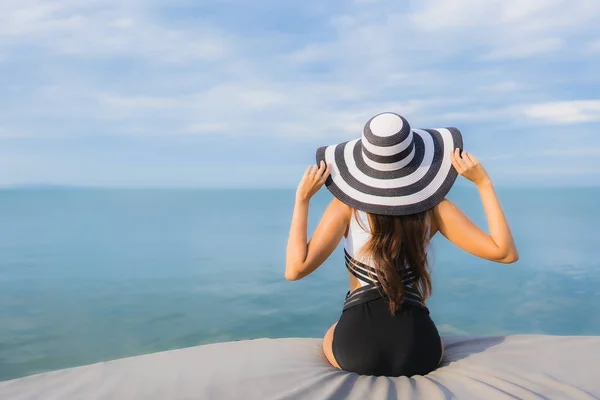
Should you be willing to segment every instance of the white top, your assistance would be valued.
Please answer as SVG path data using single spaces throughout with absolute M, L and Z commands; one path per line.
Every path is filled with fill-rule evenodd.
M 359 254 L 363 247 L 371 237 L 370 230 L 370 226 L 367 213 L 363 211 L 356 210 L 356 212 L 351 218 L 347 235 L 344 239 L 344 246 L 345 250 L 351 258 L 361 263 L 374 267 L 369 261 L 369 260 Z M 372 277 L 371 279 L 366 272 L 364 278 L 357 277 L 361 287 L 373 283 Z
M 371 237 L 370 226 L 367 213 L 363 211 L 356 210 L 356 213 L 351 218 L 347 235 L 344 239 L 345 256 L 346 266 L 351 273 L 358 279 L 361 287 L 369 285 L 378 285 L 376 267 L 368 257 L 365 257 L 360 254 L 361 250 Z M 409 285 L 416 281 L 417 277 L 409 266 L 405 266 L 404 281 L 405 285 Z

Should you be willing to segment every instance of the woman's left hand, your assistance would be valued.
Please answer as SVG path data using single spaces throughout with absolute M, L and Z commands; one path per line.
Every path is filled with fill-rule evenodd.
M 321 161 L 319 166 L 315 165 L 309 166 L 304 175 L 296 191 L 296 201 L 309 201 L 315 193 L 322 187 L 330 173 L 330 166 L 326 165 L 324 161 Z

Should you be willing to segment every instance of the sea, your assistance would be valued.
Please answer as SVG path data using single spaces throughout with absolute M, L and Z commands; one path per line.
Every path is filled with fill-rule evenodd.
M 0 190 L 0 381 L 48 371 L 136 355 L 211 343 L 258 338 L 321 337 L 338 318 L 348 286 L 341 245 L 319 269 L 301 281 L 291 282 L 284 280 L 286 242 L 294 203 L 294 189 L 110 189 L 24 188 Z M 498 193 L 513 232 L 520 255 L 518 263 L 506 265 L 481 260 L 458 249 L 442 237 L 435 237 L 432 244 L 433 295 L 427 304 L 442 335 L 507 335 L 511 334 L 600 335 L 600 188 L 498 188 Z M 487 230 L 486 218 L 476 188 L 456 186 L 448 196 L 479 226 Z M 311 200 L 309 230 L 314 229 L 332 197 L 323 189 Z

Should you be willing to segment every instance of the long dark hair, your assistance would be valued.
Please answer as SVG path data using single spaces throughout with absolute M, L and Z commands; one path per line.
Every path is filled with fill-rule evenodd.
M 402 216 L 389 216 L 368 213 L 371 237 L 361 250 L 362 256 L 370 260 L 377 273 L 377 278 L 389 300 L 390 311 L 393 315 L 399 310 L 404 300 L 404 274 L 410 269 L 417 279 L 415 285 L 423 300 L 427 299 L 431 294 L 432 286 L 427 253 L 433 221 L 433 209 L 417 214 Z

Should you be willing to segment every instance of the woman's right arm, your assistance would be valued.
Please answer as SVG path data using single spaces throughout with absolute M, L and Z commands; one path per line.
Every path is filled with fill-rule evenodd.
M 434 210 L 437 229 L 449 240 L 458 247 L 476 256 L 489 260 L 502 263 L 512 263 L 517 261 L 519 257 L 511 232 L 490 178 L 485 170 L 479 163 L 475 157 L 464 151 L 461 156 L 458 149 L 452 154 L 452 163 L 460 175 L 475 183 L 479 191 L 489 225 L 489 234 L 479 228 L 456 206 L 448 200 L 443 200 Z

